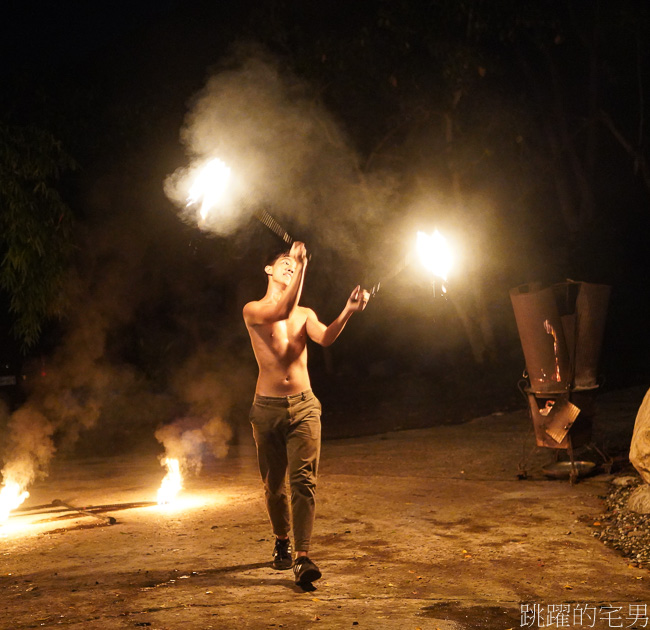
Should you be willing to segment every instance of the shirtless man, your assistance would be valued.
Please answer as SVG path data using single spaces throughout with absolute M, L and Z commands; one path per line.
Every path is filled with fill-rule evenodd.
M 247 303 L 242 311 L 259 369 L 259 373 L 250 419 L 257 448 L 258 463 L 264 485 L 267 510 L 276 539 L 272 566 L 277 569 L 290 569 L 293 565 L 296 585 L 306 585 L 321 577 L 321 573 L 308 556 L 315 512 L 315 490 L 320 450 L 320 426 L 321 404 L 312 392 L 307 366 L 307 337 L 323 346 L 332 345 L 353 313 L 365 309 L 370 295 L 358 285 L 352 293 L 340 315 L 328 326 L 320 322 L 314 311 L 299 305 L 308 260 L 304 243 L 294 242 L 290 251 L 279 255 L 265 267 L 268 283 L 266 294 L 261 300 Z M 289 536 L 293 524 L 296 558 L 294 564 Z M 287 469 L 289 473 L 291 510 L 286 492 Z

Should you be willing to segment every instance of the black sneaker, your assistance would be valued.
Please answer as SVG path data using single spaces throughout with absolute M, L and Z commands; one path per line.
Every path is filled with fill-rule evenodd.
M 273 554 L 273 560 L 272 565 L 274 569 L 283 570 L 290 569 L 293 565 L 291 544 L 289 539 L 282 539 L 276 538 L 275 546 Z
M 306 556 L 298 556 L 293 566 L 296 585 L 303 585 L 310 584 L 314 581 L 319 579 L 322 574 L 315 564 Z

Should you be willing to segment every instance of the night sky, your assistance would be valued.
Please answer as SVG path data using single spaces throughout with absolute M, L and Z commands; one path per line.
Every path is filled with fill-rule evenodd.
M 205 397 L 236 425 L 254 389 L 255 365 L 241 317 L 241 306 L 264 293 L 263 260 L 280 242 L 251 217 L 250 204 L 263 203 L 313 254 L 303 300 L 327 322 L 338 313 L 356 282 L 372 285 L 402 261 L 417 229 L 445 231 L 458 249 L 458 264 L 450 279 L 450 299 L 434 298 L 428 278 L 412 265 L 399 274 L 348 328 L 330 353 L 309 347 L 314 387 L 333 410 L 351 408 L 371 416 L 382 401 L 396 409 L 424 410 L 421 422 L 464 419 L 489 406 L 513 406 L 524 363 L 508 290 L 528 282 L 555 283 L 569 279 L 613 286 L 601 370 L 608 388 L 645 384 L 650 373 L 648 333 L 650 185 L 647 170 L 647 87 L 649 13 L 642 3 L 622 2 L 595 13 L 591 2 L 477 2 L 469 13 L 455 2 L 184 2 L 15 2 L 3 16 L 1 46 L 3 85 L 0 124 L 14 128 L 34 127 L 52 133 L 77 166 L 49 180 L 71 212 L 70 248 L 63 267 L 62 310 L 45 320 L 39 340 L 22 356 L 11 334 L 10 291 L 3 291 L 3 353 L 28 376 L 20 401 L 54 386 L 98 402 L 100 415 L 77 421 L 118 444 L 129 431 L 144 433 L 183 414 L 199 414 L 187 389 L 199 374 L 211 373 L 222 398 Z M 244 169 L 254 164 L 259 178 L 228 232 L 206 232 L 189 222 L 163 188 L 168 177 L 204 154 L 232 149 Z M 62 430 L 62 443 L 80 438 Z M 124 413 L 136 419 L 125 430 Z

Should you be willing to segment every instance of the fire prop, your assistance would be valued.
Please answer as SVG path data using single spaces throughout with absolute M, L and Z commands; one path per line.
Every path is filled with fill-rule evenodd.
M 23 489 L 19 483 L 13 480 L 9 479 L 4 484 L 0 492 L 0 527 L 4 525 L 9 518 L 10 513 L 21 505 L 29 496 L 29 492 Z
M 199 213 L 202 221 L 205 221 L 210 211 L 219 201 L 222 197 L 227 187 L 231 174 L 231 169 L 223 161 L 218 158 L 214 158 L 207 163 L 199 172 L 189 190 L 188 199 L 188 206 L 201 202 Z
M 213 208 L 220 202 L 227 188 L 231 175 L 231 169 L 220 158 L 214 158 L 208 162 L 196 175 L 190 188 L 187 203 L 187 207 L 200 203 L 199 213 L 201 221 L 205 222 Z M 434 277 L 432 283 L 435 295 L 436 279 L 441 280 L 441 293 L 446 295 L 448 275 L 453 263 L 453 257 L 447 239 L 436 229 L 431 235 L 421 232 L 417 232 L 416 250 L 421 263 Z M 287 244 L 292 244 L 294 240 L 269 212 L 262 208 L 253 213 L 258 220 Z M 396 276 L 411 263 L 413 257 L 410 252 L 388 275 L 374 285 L 371 291 L 371 296 L 377 295 L 381 285 Z
M 453 256 L 452 251 L 445 237 L 437 229 L 430 235 L 418 230 L 416 244 L 416 250 L 420 263 L 432 276 L 432 282 L 435 297 L 436 279 L 441 280 L 441 294 L 447 294 L 447 282 L 449 273 L 453 265 Z M 376 296 L 381 286 L 403 271 L 413 261 L 413 255 L 410 251 L 404 258 L 400 264 L 396 265 L 390 273 L 380 281 L 375 284 L 371 290 L 371 296 Z
M 51 504 L 52 506 L 57 507 L 61 507 L 65 508 L 70 511 L 75 512 L 95 518 L 107 524 L 112 525 L 117 523 L 117 521 L 114 517 L 101 515 L 84 508 L 75 506 L 61 500 L 55 499 Z
M 158 505 L 165 505 L 174 501 L 183 487 L 183 480 L 180 467 L 180 460 L 175 458 L 162 458 L 161 465 L 165 466 L 167 470 L 157 494 L 157 501 Z
M 189 190 L 187 201 L 187 207 L 200 203 L 199 214 L 201 222 L 205 223 L 210 213 L 221 201 L 231 179 L 231 169 L 220 158 L 214 158 L 208 162 L 197 174 Z M 254 212 L 254 217 L 285 242 L 290 245 L 295 241 L 270 213 L 262 208 Z
M 255 212 L 255 217 L 271 231 L 278 236 L 285 242 L 290 245 L 295 241 L 280 224 L 265 210 L 262 209 Z
M 439 278 L 446 282 L 452 265 L 452 254 L 446 238 L 436 229 L 430 236 L 420 230 L 417 234 L 417 250 L 420 261 L 425 268 L 435 277 Z M 443 282 L 443 293 L 446 292 L 446 287 Z

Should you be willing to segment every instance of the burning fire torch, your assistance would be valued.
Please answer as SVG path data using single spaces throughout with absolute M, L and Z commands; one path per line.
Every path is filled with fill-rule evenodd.
M 452 265 L 453 258 L 451 250 L 445 237 L 436 229 L 430 236 L 420 230 L 417 234 L 417 251 L 421 263 L 433 276 L 432 284 L 435 298 L 436 290 L 436 278 L 441 281 L 441 293 L 446 295 L 448 275 Z
M 200 204 L 199 213 L 201 224 L 206 221 L 210 213 L 219 203 L 227 189 L 231 176 L 231 168 L 219 158 L 213 158 L 197 173 L 190 187 L 187 200 L 187 207 Z M 259 209 L 254 212 L 254 216 L 289 246 L 295 241 L 270 213 L 263 209 Z
M 188 206 L 200 203 L 199 216 L 204 223 L 210 211 L 219 201 L 222 197 L 228 185 L 231 174 L 231 168 L 218 158 L 214 158 L 205 164 L 205 166 L 199 171 L 192 184 L 189 190 L 187 204 Z
M 436 279 L 441 282 L 441 294 L 446 295 L 448 275 L 453 263 L 453 255 L 450 247 L 445 237 L 436 229 L 431 235 L 418 230 L 415 250 L 422 266 L 432 275 L 432 284 L 435 298 L 436 292 Z M 381 286 L 403 271 L 406 267 L 410 265 L 414 257 L 413 253 L 409 252 L 400 263 L 396 265 L 388 275 L 374 285 L 371 291 L 371 296 L 376 296 Z

